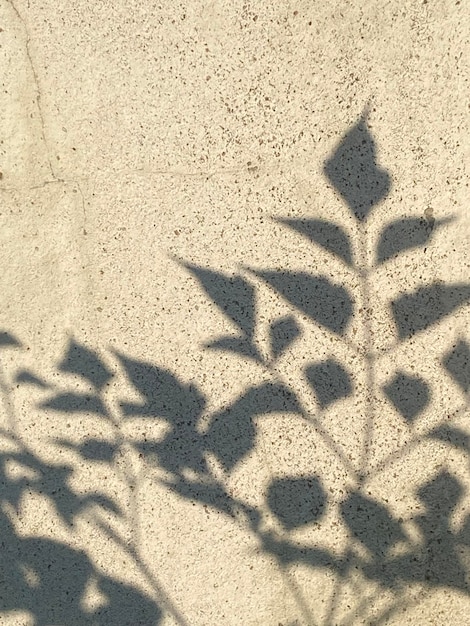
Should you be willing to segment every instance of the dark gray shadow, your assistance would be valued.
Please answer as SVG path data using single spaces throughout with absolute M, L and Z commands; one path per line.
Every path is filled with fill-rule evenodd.
M 272 271 L 254 271 L 255 275 L 262 279 L 283 296 L 288 302 L 307 315 L 314 321 L 331 331 L 340 335 L 344 335 L 353 313 L 353 300 L 345 288 L 332 282 L 324 276 L 316 276 L 302 272 Z
M 461 555 L 470 545 L 470 516 L 468 516 L 458 532 L 452 530 L 452 517 L 463 496 L 465 491 L 460 481 L 446 471 L 442 471 L 430 481 L 418 489 L 417 494 L 424 507 L 424 513 L 415 517 L 414 521 L 420 532 L 421 542 L 418 546 L 404 539 L 403 556 L 394 557 L 381 550 L 385 558 L 377 559 L 375 563 L 368 564 L 362 569 L 367 576 L 380 582 L 385 586 L 391 588 L 399 588 L 406 582 L 416 582 L 438 587 L 453 588 L 469 594 L 468 573 L 468 563 L 462 561 Z M 398 523 L 388 512 L 385 527 L 392 521 Z M 387 542 L 391 545 L 402 538 L 395 534 L 395 542 Z M 385 532 L 380 541 L 387 541 Z M 387 529 L 378 528 L 382 537 L 382 531 Z
M 116 353 L 119 360 L 130 381 L 139 392 L 142 398 L 141 403 L 122 403 L 122 411 L 125 418 L 140 417 L 164 421 L 168 428 L 164 437 L 157 440 L 150 439 L 138 445 L 141 454 L 154 456 L 162 468 L 177 474 L 185 468 L 201 471 L 206 470 L 202 437 L 197 428 L 206 403 L 205 398 L 196 386 L 185 384 L 169 371 L 152 364 L 139 361 Z
M 356 218 L 360 221 L 365 221 L 373 207 L 387 196 L 390 189 L 390 178 L 388 173 L 377 166 L 375 141 L 367 126 L 367 110 L 358 122 L 342 139 L 331 158 L 325 162 L 324 173 L 342 197 Z
M 32 539 L 18 536 L 6 516 L 0 513 L 0 530 L 3 548 L 0 552 L 0 574 L 2 581 L 0 596 L 0 611 L 11 611 L 27 612 L 33 616 L 35 626 L 48 626 L 52 624 L 63 626 L 134 626 L 138 624 L 145 626 L 155 626 L 160 623 L 163 616 L 161 609 L 148 597 L 136 589 L 113 578 L 103 575 L 93 564 L 84 552 L 76 550 L 50 539 Z M 101 596 L 101 607 L 86 609 L 87 591 L 91 583 Z
M 407 422 L 412 423 L 416 418 L 426 407 L 430 401 L 430 393 L 429 388 L 425 381 L 417 376 L 411 376 L 402 372 L 398 372 L 392 381 L 384 387 L 384 391 L 387 397 Z
M 465 494 L 462 482 L 444 471 L 416 491 L 422 505 L 420 514 L 411 519 L 420 534 L 420 542 L 410 540 L 403 521 L 392 514 L 392 507 L 373 499 L 354 474 L 339 509 L 351 537 L 351 548 L 341 559 L 325 548 L 307 545 L 286 534 L 321 520 L 332 502 L 318 475 L 272 479 L 266 493 L 267 506 L 285 531 L 282 539 L 266 528 L 264 512 L 229 493 L 223 480 L 210 469 L 215 458 L 227 474 L 237 468 L 255 450 L 258 421 L 268 414 L 290 413 L 305 420 L 307 416 L 289 385 L 280 383 L 274 363 L 302 333 L 293 314 L 274 321 L 269 325 L 269 343 L 272 359 L 263 361 L 254 341 L 258 322 L 255 287 L 242 276 L 230 276 L 190 264 L 183 264 L 193 275 L 209 298 L 235 327 L 235 334 L 214 339 L 206 346 L 258 361 L 269 380 L 245 389 L 230 404 L 207 416 L 207 399 L 197 386 L 185 383 L 168 369 L 114 352 L 127 382 L 141 399 L 121 402 L 123 421 L 139 418 L 164 425 L 163 436 L 146 436 L 140 441 L 126 441 L 146 462 L 161 470 L 161 483 L 194 504 L 204 505 L 247 523 L 264 551 L 283 565 L 297 563 L 347 576 L 354 569 L 387 589 L 401 590 L 406 583 L 415 582 L 461 590 L 468 594 L 468 566 L 459 557 L 470 545 L 470 515 L 457 531 L 451 521 Z M 6 548 L 0 555 L 3 588 L 0 592 L 0 610 L 30 611 L 37 626 L 64 625 L 159 624 L 163 610 L 143 593 L 100 573 L 86 554 L 54 541 L 19 537 L 5 512 L 10 506 L 17 510 L 25 493 L 33 492 L 47 499 L 64 523 L 73 528 L 78 514 L 102 509 L 107 516 L 124 516 L 114 500 L 99 492 L 80 496 L 70 485 L 74 469 L 71 465 L 46 464 L 17 438 L 13 441 L 19 452 L 0 452 L 0 482 L 3 487 L 0 503 L 0 534 Z M 345 136 L 325 165 L 324 172 L 362 227 L 374 206 L 386 197 L 391 185 L 389 174 L 377 166 L 375 142 L 367 126 L 366 113 Z M 56 370 L 68 376 L 79 377 L 91 387 L 88 393 L 70 392 L 24 369 L 17 374 L 16 383 L 35 386 L 48 396 L 39 406 L 68 415 L 85 414 L 116 430 L 103 395 L 114 374 L 96 352 L 72 340 Z M 252 271 L 306 317 L 343 339 L 355 311 L 351 294 L 327 277 L 301 272 Z M 400 340 L 426 329 L 470 300 L 470 285 L 433 284 L 400 296 L 390 305 Z M 431 217 L 423 221 L 413 218 L 397 220 L 387 225 L 380 236 L 376 254 L 377 263 L 383 263 L 403 251 L 428 244 L 437 222 Z M 343 365 L 332 358 L 306 367 L 305 374 L 322 410 L 353 393 L 353 378 Z M 279 220 L 352 267 L 353 257 L 350 238 L 340 226 L 321 219 Z M 428 385 L 419 377 L 398 373 L 383 391 L 410 425 L 431 400 Z M 108 441 L 104 435 L 76 442 L 58 438 L 56 444 L 76 454 L 82 463 L 106 463 L 112 469 L 123 441 Z M 470 388 L 469 345 L 461 340 L 445 357 L 442 365 L 465 394 Z M 470 456 L 470 436 L 451 424 L 444 424 L 422 437 L 448 443 Z M 84 609 L 83 592 L 92 581 L 106 599 L 100 609 Z M 6 469 L 11 459 L 32 472 L 37 478 L 12 479 Z M 356 267 L 358 281 L 363 284 L 366 302 L 370 267 Z M 7 348 L 21 345 L 11 334 L 0 333 L 0 346 Z M 375 375 L 370 335 L 365 356 L 371 364 L 371 380 Z M 365 227 L 357 230 L 364 241 Z
M 219 338 L 207 344 L 206 347 L 235 353 L 241 356 L 251 358 L 257 361 L 262 361 L 261 357 L 254 343 L 254 336 L 256 315 L 255 302 L 255 291 L 253 286 L 241 276 L 230 276 L 191 264 L 183 263 L 186 268 L 193 274 L 209 297 L 229 320 L 235 324 L 240 334 L 236 337 L 230 336 Z
M 300 413 L 300 408 L 294 393 L 283 385 L 274 383 L 265 383 L 247 390 L 233 403 L 224 410 L 215 414 L 205 437 L 205 444 L 208 450 L 216 456 L 226 469 L 231 470 L 252 450 L 256 442 L 256 430 L 255 417 L 271 413 Z
M 67 413 L 90 413 L 100 415 L 106 418 L 107 414 L 105 406 L 101 399 L 94 395 L 83 393 L 66 392 L 66 393 L 59 394 L 48 400 L 43 402 L 40 406 L 44 409 L 50 409 L 58 412 Z
M 277 220 L 277 221 L 288 226 L 308 238 L 311 242 L 319 245 L 323 248 L 343 261 L 349 266 L 353 266 L 352 248 L 349 237 L 342 227 L 338 225 L 328 221 L 320 219 L 291 219 L 286 218 Z
M 431 431 L 428 435 L 429 438 L 447 443 L 464 452 L 470 456 L 470 435 L 466 432 L 459 428 L 451 425 L 441 425 Z
M 439 227 L 451 221 L 451 218 L 431 222 L 424 218 L 401 218 L 393 222 L 384 228 L 380 236 L 377 248 L 376 261 L 377 265 L 386 262 L 402 252 L 424 246 L 429 243 L 436 227 Z
M 390 303 L 397 330 L 401 340 L 408 338 L 419 332 L 428 328 L 453 312 L 459 307 L 470 302 L 470 284 L 462 284 L 448 285 L 437 282 L 431 285 L 418 288 L 415 292 L 402 295 Z
M 470 389 L 470 347 L 468 343 L 462 340 L 458 344 L 454 346 L 444 359 L 443 364 L 445 368 L 457 385 L 461 388 L 464 393 L 468 393 Z
M 68 350 L 59 366 L 59 370 L 65 373 L 78 375 L 84 379 L 97 389 L 100 390 L 112 379 L 113 374 L 96 353 L 88 348 L 72 339 L 69 343 Z
M 51 624 L 86 626 L 120 624 L 154 626 L 160 622 L 163 613 L 156 603 L 143 593 L 117 580 L 102 574 L 93 564 L 86 554 L 53 540 L 41 538 L 29 538 L 19 535 L 3 509 L 7 505 L 19 512 L 24 495 L 33 493 L 49 501 L 62 521 L 70 528 L 74 528 L 77 516 L 98 507 L 117 516 L 123 515 L 114 501 L 100 493 L 78 494 L 68 485 L 75 469 L 71 466 L 47 464 L 24 447 L 19 452 L 5 451 L 0 454 L 0 482 L 2 486 L 0 520 L 0 532 L 2 547 L 0 554 L 0 577 L 2 581 L 0 592 L 0 611 L 30 612 L 36 626 L 47 626 Z M 101 608 L 86 608 L 86 595 L 90 584 L 94 585 L 102 597 Z M 26 476 L 31 473 L 35 478 L 12 478 L 6 469 L 11 460 L 23 468 Z M 9 438 L 21 449 L 21 442 L 3 431 L 2 436 Z
M 8 332 L 4 331 L 0 331 L 0 347 L 21 347 L 21 343 L 19 342 L 17 338 L 16 338 Z
M 273 322 L 270 327 L 270 344 L 272 358 L 275 360 L 281 356 L 284 352 L 301 334 L 301 330 L 294 316 L 286 316 Z
M 326 509 L 327 495 L 318 477 L 313 475 L 291 478 L 281 478 L 271 481 L 267 495 L 267 502 L 271 511 L 288 531 L 318 521 L 323 515 Z
M 366 547 L 373 558 L 380 561 L 386 557 L 392 547 L 399 541 L 404 541 L 406 537 L 399 521 L 395 520 L 386 507 L 372 499 L 358 492 L 352 492 L 341 506 L 341 512 L 344 520 L 351 533 Z
M 352 394 L 353 389 L 351 377 L 341 364 L 332 359 L 328 360 L 308 366 L 306 369 L 306 377 L 316 396 L 318 402 L 322 408 L 326 408 L 337 400 L 347 397 Z

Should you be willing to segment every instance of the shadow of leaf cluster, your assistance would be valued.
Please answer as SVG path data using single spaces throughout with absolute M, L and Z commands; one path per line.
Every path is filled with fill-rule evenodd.
M 0 593 L 0 612 L 28 612 L 36 626 L 48 626 L 52 624 L 103 626 L 119 624 L 159 624 L 163 615 L 161 608 L 150 598 L 132 586 L 103 573 L 84 550 L 74 548 L 54 539 L 27 536 L 18 531 L 17 524 L 25 500 L 37 497 L 53 507 L 58 519 L 73 533 L 79 516 L 98 510 L 120 517 L 124 514 L 114 499 L 100 492 L 78 494 L 71 482 L 76 466 L 46 462 L 17 434 L 11 431 L 0 430 L 3 443 L 0 455 L 0 483 L 1 487 L 0 532 L 1 541 L 0 576 L 2 583 Z M 79 374 L 87 378 L 98 388 L 104 385 L 102 364 L 92 352 L 72 341 L 66 360 L 57 369 Z M 66 413 L 86 412 L 99 404 L 97 398 L 81 397 L 58 393 L 42 406 Z M 86 461 L 112 461 L 109 448 L 105 451 L 101 442 L 86 442 L 77 450 Z M 16 379 L 18 383 L 36 386 L 43 390 L 52 387 L 39 377 L 27 371 L 20 371 Z M 1 333 L 12 340 L 2 342 L 2 346 L 19 347 L 20 343 L 7 333 Z M 90 588 L 99 599 L 94 605 L 86 605 Z M 6 386 L 2 383 L 3 402 L 8 402 Z M 65 440 L 62 445 L 72 447 Z
M 77 377 L 89 386 L 87 393 L 61 389 L 32 371 L 19 371 L 15 383 L 32 387 L 45 396 L 39 407 L 63 415 L 87 415 L 108 423 L 116 436 L 84 438 L 80 443 L 61 437 L 55 443 L 74 453 L 83 465 L 106 464 L 115 473 L 123 446 L 131 449 L 143 463 L 163 471 L 161 482 L 180 497 L 214 509 L 245 524 L 263 550 L 284 567 L 296 564 L 331 571 L 343 580 L 358 569 L 364 577 L 398 593 L 404 583 L 450 588 L 469 594 L 470 513 L 456 531 L 451 521 L 465 494 L 464 485 L 446 468 L 418 488 L 415 494 L 422 506 L 419 514 L 406 522 L 395 516 L 388 504 L 375 500 L 364 487 L 368 468 L 351 475 L 351 486 L 339 506 L 338 515 L 350 539 L 348 549 L 340 555 L 321 545 L 298 544 L 294 534 L 298 529 L 321 524 L 332 502 L 320 474 L 272 478 L 260 507 L 233 495 L 226 481 L 255 448 L 260 418 L 281 412 L 302 420 L 311 417 L 289 382 L 274 377 L 275 364 L 294 343 L 302 340 L 301 316 L 332 335 L 334 342 L 346 342 L 351 321 L 362 314 L 349 289 L 326 274 L 247 268 L 235 276 L 187 263 L 183 264 L 215 306 L 235 328 L 234 334 L 213 339 L 204 347 L 258 363 L 270 378 L 247 388 L 227 406 L 207 416 L 207 399 L 197 385 L 185 383 L 172 371 L 116 351 L 108 353 L 140 400 L 120 400 L 118 415 L 109 408 L 104 393 L 116 374 L 96 352 L 72 339 L 56 369 L 61 375 Z M 101 510 L 120 519 L 128 514 L 106 493 L 77 494 L 70 484 L 74 466 L 45 463 L 19 436 L 5 431 L 6 451 L 0 454 L 1 495 L 2 577 L 5 582 L 0 597 L 0 611 L 24 610 L 34 616 L 34 624 L 158 624 L 164 610 L 144 593 L 100 572 L 87 554 L 50 539 L 22 537 L 11 520 L 27 494 L 34 493 L 48 500 L 69 529 L 83 512 Z M 389 174 L 378 166 L 376 146 L 364 115 L 343 138 L 323 168 L 326 176 L 353 217 L 360 247 L 370 213 L 388 194 L 392 184 Z M 341 225 L 322 219 L 283 219 L 278 221 L 357 273 L 358 281 L 370 281 L 375 268 L 412 249 L 431 245 L 436 230 L 450 220 L 404 218 L 385 224 L 379 236 L 373 267 L 363 267 L 355 258 L 351 237 Z M 429 328 L 470 300 L 470 284 L 432 283 L 403 294 L 388 304 L 398 344 Z M 354 393 L 354 373 L 334 356 L 307 362 L 302 371 L 321 412 Z M 431 401 L 429 385 L 418 375 L 398 370 L 381 391 L 410 429 Z M 269 321 L 267 351 L 258 346 L 256 296 L 259 281 L 288 303 L 293 313 Z M 463 338 L 450 348 L 441 365 L 466 397 L 463 408 L 467 407 L 470 384 L 470 347 Z M 442 423 L 424 436 L 430 441 L 443 442 L 470 456 L 470 436 L 452 423 Z M 126 440 L 124 425 L 135 417 L 164 425 L 161 436 Z M 100 593 L 103 602 L 98 608 L 86 610 L 83 598 L 91 580 Z M 0 347 L 19 348 L 20 343 L 6 332 L 0 334 Z M 281 535 L 266 524 L 266 509 L 283 530 Z M 22 478 L 13 477 L 8 469 L 12 462 L 23 468 Z M 327 444 L 332 441 L 327 432 L 320 431 Z M 417 532 L 411 536 L 408 529 L 411 522 Z M 136 548 L 130 555 L 138 561 Z M 373 350 L 367 345 L 366 358 Z M 214 463 L 224 470 L 215 472 Z

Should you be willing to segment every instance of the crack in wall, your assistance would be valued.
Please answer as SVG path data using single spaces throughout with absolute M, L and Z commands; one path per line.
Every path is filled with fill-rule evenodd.
M 24 32 L 25 50 L 31 71 L 33 76 L 36 94 L 35 98 L 39 116 L 41 133 L 41 138 L 45 148 L 46 158 L 49 170 L 54 181 L 63 182 L 55 173 L 52 165 L 48 143 L 45 128 L 45 121 L 42 106 L 42 97 L 38 75 L 33 60 L 30 47 L 31 45 L 31 38 L 25 21 L 15 4 L 13 0 L 7 0 L 21 25 Z

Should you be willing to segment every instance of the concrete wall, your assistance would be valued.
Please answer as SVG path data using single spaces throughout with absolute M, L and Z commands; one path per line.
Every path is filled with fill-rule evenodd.
M 200 2 L 0 1 L 1 88 L 0 93 L 1 416 L 0 429 L 1 493 L 0 622 L 9 625 L 234 625 L 465 624 L 470 607 L 469 392 L 470 385 L 468 168 L 469 164 L 469 10 L 465 1 Z

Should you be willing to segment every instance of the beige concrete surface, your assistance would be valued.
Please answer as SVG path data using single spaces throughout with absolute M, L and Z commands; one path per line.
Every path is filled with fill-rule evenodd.
M 373 624 L 470 624 L 470 338 L 469 205 L 470 9 L 465 0 L 204 1 L 200 2 L 0 0 L 0 235 L 2 312 L 0 333 L 0 543 L 0 623 L 5 625 L 318 626 Z

